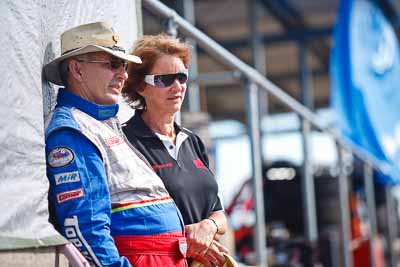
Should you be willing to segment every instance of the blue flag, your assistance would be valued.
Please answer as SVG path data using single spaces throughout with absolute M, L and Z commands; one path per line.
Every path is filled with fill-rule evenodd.
M 344 137 L 372 155 L 383 165 L 389 166 L 388 174 L 379 176 L 379 181 L 385 184 L 400 184 L 400 65 L 399 44 L 393 28 L 378 6 L 370 0 L 343 0 L 341 4 L 334 33 L 334 45 L 331 56 L 332 104 L 337 113 L 338 125 Z

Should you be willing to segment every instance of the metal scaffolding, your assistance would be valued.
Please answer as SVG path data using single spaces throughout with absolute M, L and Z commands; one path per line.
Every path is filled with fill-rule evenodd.
M 365 182 L 367 203 L 371 228 L 371 243 L 376 233 L 376 222 L 375 203 L 372 170 L 378 170 L 385 174 L 388 170 L 373 158 L 342 138 L 338 132 L 324 125 L 313 111 L 313 100 L 310 69 L 308 69 L 307 58 L 308 53 L 316 53 L 323 64 L 327 69 L 327 48 L 324 44 L 318 47 L 314 45 L 307 45 L 307 40 L 298 35 L 294 39 L 298 41 L 300 71 L 299 76 L 302 92 L 302 103 L 300 103 L 265 77 L 265 61 L 260 61 L 260 57 L 265 60 L 265 56 L 259 47 L 266 37 L 258 33 L 255 19 L 251 20 L 253 56 L 254 68 L 245 63 L 175 12 L 157 0 L 143 0 L 143 6 L 149 11 L 159 18 L 166 19 L 177 26 L 177 30 L 197 44 L 203 51 L 224 65 L 230 67 L 232 72 L 213 75 L 209 74 L 206 78 L 218 82 L 222 78 L 229 80 L 242 80 L 248 94 L 247 101 L 247 119 L 251 145 L 253 174 L 253 186 L 255 194 L 256 226 L 256 244 L 257 265 L 262 266 L 267 266 L 263 194 L 262 187 L 260 131 L 259 115 L 260 111 L 260 99 L 265 100 L 266 96 L 259 98 L 259 91 L 273 95 L 302 118 L 303 149 L 305 156 L 303 167 L 303 182 L 302 187 L 306 227 L 305 231 L 308 241 L 315 242 L 318 238 L 318 234 L 315 203 L 314 181 L 309 154 L 309 137 L 312 127 L 329 134 L 338 144 L 340 171 L 338 188 L 340 200 L 341 230 L 341 238 L 343 251 L 343 266 L 351 267 L 353 263 L 351 249 L 349 242 L 351 238 L 350 227 L 348 175 L 345 169 L 342 154 L 348 151 L 364 162 L 365 170 Z M 304 25 L 303 19 L 292 9 L 287 5 L 288 1 L 260 1 L 268 10 L 273 11 L 275 15 L 289 32 L 296 33 L 299 25 Z M 255 5 L 257 1 L 250 1 L 252 6 L 250 10 L 253 18 L 257 17 Z M 296 20 L 289 20 L 282 12 L 282 8 L 286 8 Z M 321 29 L 322 34 L 330 33 L 332 29 Z M 205 75 L 199 74 L 199 79 L 204 79 Z

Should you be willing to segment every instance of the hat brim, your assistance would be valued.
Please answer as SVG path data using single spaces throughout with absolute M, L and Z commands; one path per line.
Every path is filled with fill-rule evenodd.
M 100 52 L 104 51 L 118 58 L 125 60 L 129 62 L 141 64 L 142 62 L 140 58 L 134 55 L 127 54 L 121 51 L 115 50 L 108 48 L 100 46 L 94 45 L 89 45 L 84 47 L 83 47 L 64 54 L 60 57 L 56 58 L 44 66 L 44 72 L 46 79 L 55 84 L 60 85 L 64 85 L 61 79 L 59 68 L 59 64 L 64 60 L 71 57 L 83 54 L 95 52 Z

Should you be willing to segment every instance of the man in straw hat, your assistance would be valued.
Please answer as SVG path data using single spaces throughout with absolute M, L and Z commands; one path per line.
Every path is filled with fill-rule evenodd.
M 126 69 L 128 62 L 141 63 L 140 57 L 126 54 L 123 48 L 118 45 L 119 37 L 108 23 L 98 22 L 72 28 L 61 35 L 61 45 L 62 55 L 44 66 L 44 74 L 50 82 L 66 87 L 59 90 L 57 98 L 57 104 L 46 127 L 46 151 L 48 176 L 50 183 L 49 196 L 54 224 L 63 235 L 80 250 L 90 263 L 97 266 L 187 266 L 185 258 L 186 244 L 181 216 L 159 177 L 155 173 L 142 155 L 126 142 L 116 115 L 118 108 L 118 99 L 127 76 Z

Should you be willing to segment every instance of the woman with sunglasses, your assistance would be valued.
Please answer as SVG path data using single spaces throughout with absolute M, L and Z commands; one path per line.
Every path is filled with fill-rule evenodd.
M 192 132 L 178 125 L 174 121 L 176 113 L 180 111 L 185 96 L 188 77 L 188 67 L 190 59 L 190 47 L 176 39 L 163 34 L 152 36 L 144 36 L 137 41 L 131 53 L 138 56 L 142 59 L 142 64 L 133 64 L 129 66 L 128 73 L 129 77 L 123 90 L 123 94 L 131 105 L 136 109 L 135 115 L 124 125 L 123 130 L 131 144 L 135 147 L 145 156 L 162 180 L 181 212 L 185 225 L 188 248 L 187 257 L 201 262 L 206 266 L 219 266 L 223 264 L 225 259 L 221 252 L 228 252 L 217 240 L 226 231 L 227 221 L 221 202 L 218 196 L 218 187 L 213 173 L 209 170 L 207 153 L 203 144 L 199 137 Z

